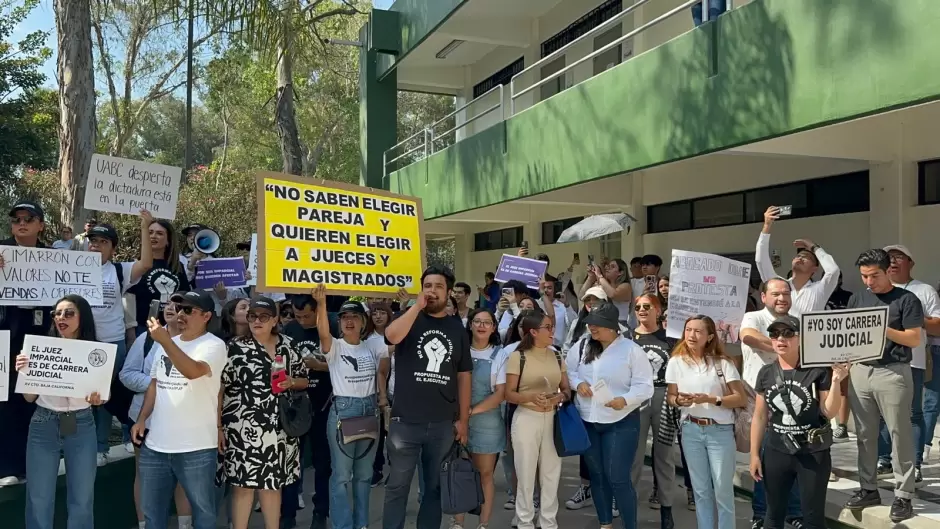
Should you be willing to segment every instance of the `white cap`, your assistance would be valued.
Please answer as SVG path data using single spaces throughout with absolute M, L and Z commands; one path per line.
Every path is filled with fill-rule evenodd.
M 914 261 L 912 254 L 906 246 L 902 245 L 890 245 L 883 248 L 884 252 L 897 251 L 902 253 L 908 257 L 912 261 Z
M 608 296 L 604 290 L 604 289 L 599 286 L 593 286 L 588 289 L 582 297 L 581 300 L 584 301 L 590 296 L 594 297 L 601 300 L 608 300 Z

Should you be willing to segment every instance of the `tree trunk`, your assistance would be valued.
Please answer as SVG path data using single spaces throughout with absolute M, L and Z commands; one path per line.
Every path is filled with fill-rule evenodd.
M 54 0 L 54 11 L 56 20 L 58 51 L 57 73 L 59 81 L 60 119 L 59 136 L 59 171 L 63 197 L 60 215 L 62 225 L 72 226 L 74 233 L 80 233 L 87 213 L 83 206 L 85 190 L 92 157 L 95 149 L 96 126 L 95 113 L 94 70 L 92 51 L 90 0 Z
M 283 172 L 294 175 L 302 175 L 303 167 L 303 159 L 296 122 L 294 103 L 294 95 L 292 85 L 292 38 L 289 20 L 285 25 L 282 35 L 283 40 L 278 47 L 277 54 L 277 61 L 276 80 L 277 84 L 275 114 L 275 125 L 281 148 L 283 164 Z M 284 16 L 289 19 L 289 14 Z

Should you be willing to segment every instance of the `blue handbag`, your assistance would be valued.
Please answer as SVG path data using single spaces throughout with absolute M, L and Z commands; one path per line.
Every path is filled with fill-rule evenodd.
M 557 409 L 555 413 L 553 430 L 556 452 L 561 457 L 580 455 L 584 453 L 591 445 L 585 426 L 577 409 L 571 402 L 567 402 Z

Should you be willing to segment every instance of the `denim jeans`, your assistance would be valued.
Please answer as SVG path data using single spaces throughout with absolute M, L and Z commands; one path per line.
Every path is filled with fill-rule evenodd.
M 341 444 L 339 425 L 340 419 L 377 415 L 377 404 L 374 397 L 359 398 L 337 396 L 334 400 L 327 421 L 327 439 L 329 443 L 332 466 L 332 472 L 330 478 L 330 516 L 333 529 L 356 529 L 367 527 L 369 523 L 369 501 L 371 490 L 372 469 L 377 445 L 376 440 L 360 440 L 347 444 Z M 350 506 L 348 496 L 351 489 L 354 504 Z
M 734 487 L 733 482 L 736 463 L 733 425 L 714 425 L 702 426 L 687 421 L 682 423 L 682 441 L 686 456 L 696 504 L 697 527 L 708 528 L 716 528 L 714 514 L 717 506 L 718 522 L 717 529 L 734 529 L 735 525 Z
M 74 434 L 63 437 L 59 431 L 61 414 L 38 406 L 31 420 L 29 428 L 26 457 L 27 496 L 26 501 L 26 529 L 52 529 L 54 524 L 55 502 L 60 456 L 60 452 L 64 453 L 66 473 L 68 529 L 94 529 L 94 487 L 97 468 L 96 464 L 94 420 L 90 408 L 74 412 L 77 428 Z
M 109 441 L 112 425 L 112 415 L 106 410 L 104 406 L 96 406 L 94 409 L 94 418 L 96 427 L 97 447 L 97 453 L 106 454 L 109 452 Z M 121 340 L 116 342 L 110 342 L 117 347 L 113 376 L 114 380 L 116 380 L 126 358 L 127 351 L 125 341 Z
M 910 417 L 913 432 L 915 463 L 915 467 L 921 467 L 923 459 L 924 445 L 923 439 L 925 430 L 925 415 L 923 410 L 925 369 L 911 368 L 913 383 L 913 396 Z M 891 464 L 892 441 L 883 417 L 879 424 L 878 451 L 878 462 Z
M 632 462 L 637 451 L 640 434 L 641 412 L 636 410 L 617 422 L 608 424 L 594 423 L 585 423 L 591 446 L 583 455 L 591 477 L 591 489 L 595 507 L 600 525 L 608 525 L 612 523 L 612 507 L 614 498 L 621 515 L 621 522 L 625 528 L 637 528 L 637 495 L 631 476 L 631 465 L 624 462 Z
M 156 452 L 145 445 L 140 449 L 139 468 L 141 507 L 147 527 L 162 528 L 168 525 L 170 505 L 177 482 L 181 485 L 192 508 L 193 529 L 215 529 L 217 514 L 217 489 L 215 485 L 218 452 L 214 448 L 181 453 L 168 453 Z
M 767 512 L 766 492 L 764 481 L 755 481 L 752 496 L 752 519 L 765 519 Z M 801 504 L 798 481 L 794 481 L 789 494 L 786 515 L 787 519 L 794 518 L 802 518 Z M 761 456 L 763 456 L 767 439 L 767 435 L 765 434 L 761 451 Z
M 424 423 L 408 423 L 403 422 L 393 416 L 386 440 L 389 456 L 389 474 L 385 489 L 385 498 L 382 529 L 404 529 L 409 494 L 416 467 L 420 465 L 424 480 L 423 499 L 420 504 L 416 525 L 416 529 L 439 529 L 442 518 L 440 495 L 440 465 L 455 441 L 454 427 L 451 421 Z
M 726 0 L 706 0 L 708 3 L 708 20 L 711 21 L 727 10 Z M 691 7 L 694 26 L 700 26 L 703 22 L 703 13 L 702 2 L 694 5 Z
M 940 412 L 940 345 L 928 345 L 928 353 L 932 355 L 932 379 L 924 384 L 923 405 L 924 428 L 922 431 L 922 441 L 916 456 L 918 461 L 922 461 L 924 447 L 931 445 Z

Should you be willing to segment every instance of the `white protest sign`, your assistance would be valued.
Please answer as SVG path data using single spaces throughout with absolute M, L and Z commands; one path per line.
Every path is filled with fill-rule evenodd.
M 253 286 L 257 284 L 258 255 L 257 248 L 257 233 L 253 233 L 251 238 L 249 259 L 248 262 L 248 271 L 250 274 L 250 279 L 246 279 L 246 286 Z
M 9 374 L 12 367 L 10 364 L 10 330 L 0 331 L 0 402 L 6 402 L 9 398 Z
M 173 220 L 176 212 L 178 196 L 182 175 L 182 168 L 164 165 L 94 154 L 92 160 L 84 201 L 85 209 L 136 215 L 143 209 L 149 210 L 154 217 Z
M 102 400 L 110 399 L 110 388 L 117 347 L 113 344 L 79 340 L 26 335 L 24 340 L 23 351 L 30 358 L 27 368 L 18 374 L 15 393 L 21 393 L 84 399 L 93 392 L 98 392 Z
M 4 267 L 0 269 L 0 305 L 29 306 L 50 306 L 67 294 L 76 294 L 84 298 L 93 306 L 103 306 L 101 265 L 99 253 L 12 246 L 0 246 L 0 253 L 4 260 Z
M 682 339 L 685 321 L 694 315 L 703 314 L 714 320 L 720 341 L 724 343 L 737 343 L 741 324 L 746 308 L 746 302 L 751 265 L 712 254 L 679 250 L 673 250 L 670 271 L 670 291 L 668 303 L 667 336 Z
M 811 312 L 802 314 L 800 335 L 801 341 L 800 354 L 802 367 L 829 366 L 835 363 L 868 361 L 880 359 L 883 355 L 886 338 L 888 307 L 880 307 Z

